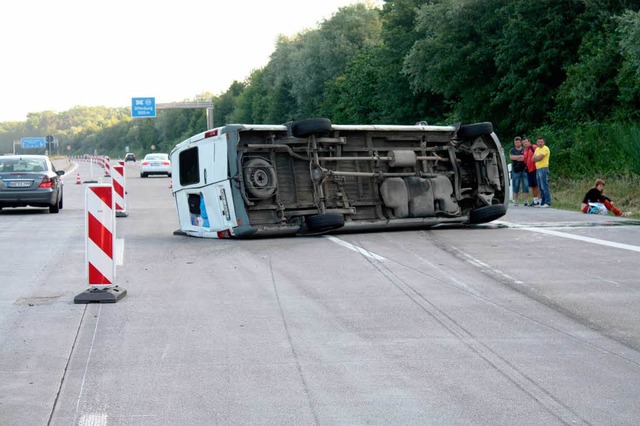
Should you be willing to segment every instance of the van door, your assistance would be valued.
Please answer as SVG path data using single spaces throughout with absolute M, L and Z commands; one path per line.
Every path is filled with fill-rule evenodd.
M 199 157 L 201 184 L 204 186 L 219 182 L 228 178 L 228 167 L 226 136 L 225 134 L 208 138 L 201 141 L 196 144 L 199 152 Z
M 222 134 L 192 142 L 187 146 L 178 148 L 177 156 L 179 160 L 180 173 L 179 175 L 180 185 L 175 193 L 181 230 L 190 235 L 215 238 L 217 232 L 226 231 L 237 225 L 233 207 L 233 202 L 228 173 L 228 167 L 226 136 Z
M 217 232 L 217 231 L 230 230 L 237 225 L 235 218 L 235 213 L 233 209 L 233 204 L 229 202 L 231 192 L 229 182 L 229 180 L 210 185 L 203 188 L 200 194 L 200 215 L 202 219 L 201 226 Z

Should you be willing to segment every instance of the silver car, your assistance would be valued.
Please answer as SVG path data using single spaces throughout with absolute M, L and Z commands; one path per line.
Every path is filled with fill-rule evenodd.
M 141 163 L 140 170 L 140 177 L 145 178 L 150 175 L 166 175 L 171 178 L 171 164 L 169 157 L 167 153 L 152 153 L 145 156 Z
M 66 172 L 62 170 L 57 171 L 47 156 L 41 155 L 9 155 L 0 157 L 0 209 L 7 207 L 24 207 L 28 206 L 41 207 L 48 207 L 50 213 L 58 213 L 63 206 L 63 185 L 60 177 Z

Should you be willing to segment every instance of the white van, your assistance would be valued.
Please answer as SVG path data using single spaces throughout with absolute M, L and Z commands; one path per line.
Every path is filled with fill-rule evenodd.
M 206 238 L 242 238 L 285 235 L 304 235 L 334 232 L 421 228 L 444 224 L 478 224 L 494 220 L 506 214 L 509 190 L 509 178 L 503 149 L 489 122 L 466 125 L 433 126 L 422 122 L 414 125 L 336 125 L 323 117 L 276 125 L 234 124 L 205 131 L 178 144 L 171 152 L 172 182 L 181 234 Z

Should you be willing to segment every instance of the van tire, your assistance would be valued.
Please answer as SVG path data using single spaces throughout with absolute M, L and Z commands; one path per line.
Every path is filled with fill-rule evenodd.
M 247 161 L 243 166 L 243 173 L 245 186 L 250 195 L 258 199 L 263 200 L 270 198 L 275 193 L 277 186 L 277 180 L 274 167 L 267 161 L 261 158 L 257 158 Z
M 495 205 L 486 206 L 474 209 L 470 212 L 469 219 L 469 224 L 480 224 L 490 222 L 499 218 L 506 214 L 506 207 L 502 204 L 493 204 Z
M 481 123 L 478 123 L 466 125 L 461 126 L 458 131 L 457 135 L 459 139 L 465 139 L 478 137 L 478 136 L 491 134 L 493 131 L 493 127 L 491 122 L 485 122 Z
M 340 228 L 344 226 L 344 216 L 339 213 L 326 213 L 310 216 L 308 216 L 304 219 L 306 220 L 307 230 L 314 233 L 319 232 L 323 232 L 332 230 Z
M 309 136 L 313 134 L 320 135 L 325 135 L 329 133 L 332 129 L 332 125 L 331 121 L 327 118 L 314 118 L 310 119 L 306 119 L 293 122 L 291 129 L 291 131 L 294 137 L 304 138 Z

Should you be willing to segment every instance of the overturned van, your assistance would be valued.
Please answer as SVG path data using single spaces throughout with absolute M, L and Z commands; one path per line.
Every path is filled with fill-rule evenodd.
M 508 173 L 503 149 L 489 122 L 464 125 L 436 126 L 419 123 L 415 125 L 337 125 L 325 118 L 314 118 L 278 125 L 233 124 L 205 131 L 180 143 L 171 151 L 172 189 L 176 203 L 181 234 L 207 238 L 247 238 L 265 236 L 304 235 L 334 232 L 424 228 L 445 224 L 478 224 L 492 221 L 505 215 L 509 188 Z

